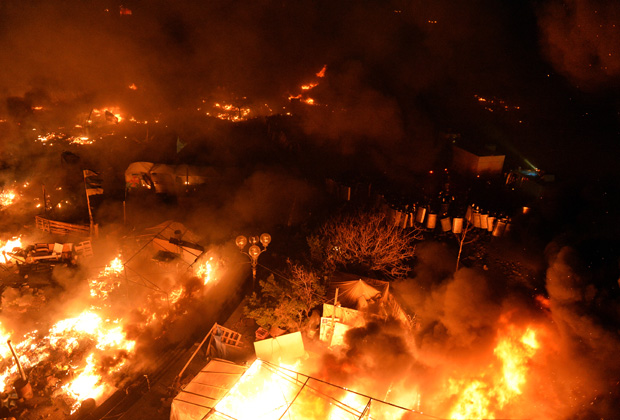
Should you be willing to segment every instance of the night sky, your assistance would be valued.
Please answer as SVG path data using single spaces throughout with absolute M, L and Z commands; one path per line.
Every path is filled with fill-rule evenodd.
M 350 155 L 370 146 L 387 161 L 413 149 L 427 155 L 412 160 L 421 170 L 434 164 L 429 144 L 439 132 L 456 131 L 478 141 L 497 144 L 551 173 L 609 174 L 616 170 L 613 160 L 618 151 L 618 107 L 616 97 L 620 60 L 617 6 L 592 1 L 464 2 L 383 1 L 297 2 L 197 2 L 131 1 L 124 4 L 133 14 L 120 16 L 120 3 L 107 1 L 3 2 L 0 22 L 1 56 L 0 93 L 4 96 L 27 97 L 64 104 L 96 98 L 111 98 L 131 106 L 134 114 L 155 113 L 193 104 L 200 97 L 209 97 L 224 92 L 249 104 L 268 104 L 275 112 L 326 64 L 328 77 L 312 94 L 323 109 L 304 116 L 305 131 L 329 140 L 337 151 Z M 509 110 L 488 112 L 476 97 L 503 102 Z M 126 88 L 133 83 L 139 88 L 134 92 Z

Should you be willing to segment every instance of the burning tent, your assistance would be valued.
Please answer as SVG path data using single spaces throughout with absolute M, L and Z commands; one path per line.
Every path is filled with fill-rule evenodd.
M 409 315 L 404 309 L 391 291 L 389 282 L 367 279 L 347 280 L 352 276 L 344 273 L 338 273 L 339 281 L 332 281 L 330 285 L 331 291 L 334 295 L 334 304 L 324 303 L 320 326 L 320 340 L 327 343 L 329 347 L 343 345 L 345 334 L 349 329 L 365 325 L 368 319 L 376 318 L 384 320 L 392 318 L 400 322 L 405 329 L 410 330 L 415 326 L 415 315 Z
M 276 420 L 284 418 L 292 418 L 298 420 L 351 419 L 387 418 L 396 419 L 413 419 L 430 417 L 417 411 L 398 406 L 351 390 L 296 371 L 292 368 L 257 359 L 247 368 L 214 358 L 200 372 L 173 400 L 170 419 L 175 420 L 204 419 L 221 420 L 240 420 L 251 419 Z
M 347 308 L 353 308 L 362 312 L 366 312 L 373 316 L 377 316 L 384 319 L 390 317 L 394 318 L 402 322 L 408 328 L 413 327 L 415 314 L 410 314 L 405 309 L 395 293 L 391 290 L 389 282 L 368 278 L 363 278 L 345 273 L 338 273 L 330 283 L 330 295 L 334 295 L 336 306 L 343 306 Z M 331 316 L 331 313 L 326 315 L 324 308 L 324 316 Z
M 167 287 L 160 283 L 159 279 L 166 277 L 176 278 L 177 274 L 186 272 L 195 264 L 205 251 L 204 247 L 198 243 L 199 238 L 179 222 L 167 221 L 145 230 L 143 234 L 135 237 L 135 252 L 124 261 L 124 266 L 127 280 L 156 290 L 165 291 Z
M 208 414 L 247 370 L 246 366 L 240 365 L 221 359 L 213 359 L 182 389 L 172 402 L 170 420 L 178 420 L 201 419 Z

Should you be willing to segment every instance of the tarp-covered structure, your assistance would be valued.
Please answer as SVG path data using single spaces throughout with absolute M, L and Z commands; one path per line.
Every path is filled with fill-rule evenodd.
M 134 236 L 133 251 L 123 262 L 127 280 L 133 284 L 139 284 L 152 289 L 167 293 L 167 288 L 161 280 L 166 277 L 173 277 L 190 269 L 196 264 L 205 251 L 204 247 L 198 243 L 200 238 L 181 223 L 171 220 L 146 229 L 141 234 Z
M 351 390 L 261 359 L 256 359 L 248 368 L 242 367 L 236 368 L 231 364 L 213 359 L 172 401 L 171 420 L 277 420 L 284 419 L 307 420 L 339 419 L 343 420 L 382 419 L 423 419 L 431 417 L 414 410 L 398 406 Z
M 213 167 L 197 166 L 184 164 L 174 165 L 146 162 L 133 162 L 126 168 L 125 175 L 126 188 L 128 192 L 140 190 L 152 190 L 159 194 L 176 195 L 190 188 L 206 185 L 215 180 L 217 176 L 217 172 Z
M 415 325 L 415 314 L 404 305 L 392 289 L 389 282 L 365 277 L 364 278 L 346 273 L 337 273 L 330 282 L 328 294 L 331 297 L 332 301 L 336 299 L 336 289 L 337 291 L 337 305 L 344 308 L 351 308 L 375 317 L 386 319 L 390 317 L 399 320 L 406 328 L 413 328 Z M 333 316 L 327 307 L 333 305 L 324 305 L 324 311 L 323 316 Z
M 228 391 L 241 377 L 247 369 L 247 366 L 239 365 L 229 361 L 220 359 L 212 359 L 179 393 L 172 401 L 170 419 L 175 420 L 203 419 L 215 406 Z

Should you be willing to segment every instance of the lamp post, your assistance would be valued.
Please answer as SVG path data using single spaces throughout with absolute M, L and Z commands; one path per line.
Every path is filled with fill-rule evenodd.
M 259 236 L 251 236 L 248 238 L 242 235 L 236 237 L 236 244 L 242 253 L 249 256 L 251 262 L 253 283 L 253 292 L 255 286 L 258 257 L 266 250 L 271 241 L 271 237 L 269 233 L 264 233 Z M 250 245 L 247 251 L 243 251 L 248 244 Z M 263 246 L 262 248 L 257 244 L 260 242 Z

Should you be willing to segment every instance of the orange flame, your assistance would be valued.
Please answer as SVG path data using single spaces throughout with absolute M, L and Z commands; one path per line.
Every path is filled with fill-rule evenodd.
M 6 255 L 7 252 L 12 252 L 14 248 L 22 248 L 22 243 L 21 238 L 17 237 L 19 238 L 14 238 L 7 241 L 2 244 L 2 241 L 0 241 L 0 264 L 7 264 L 12 257 Z
M 451 394 L 459 396 L 450 413 L 450 419 L 487 418 L 494 418 L 498 412 L 511 403 L 520 395 L 527 380 L 528 364 L 540 346 L 536 337 L 536 331 L 531 327 L 526 328 L 524 332 L 519 332 L 515 326 L 510 325 L 506 335 L 499 338 L 494 352 L 501 366 L 499 375 L 494 370 L 471 380 L 449 380 L 449 390 Z
M 319 83 L 310 83 L 306 85 L 302 85 L 301 88 L 303 90 L 309 90 L 319 85 L 317 84 Z
M 5 207 L 10 205 L 14 203 L 17 196 L 16 192 L 13 190 L 3 190 L 0 194 L 0 206 L 4 206 Z
M 198 277 L 203 279 L 203 284 L 206 285 L 212 280 L 213 271 L 213 267 L 212 262 L 213 258 L 212 256 L 209 260 L 204 263 L 200 265 L 196 271 L 196 274 Z

